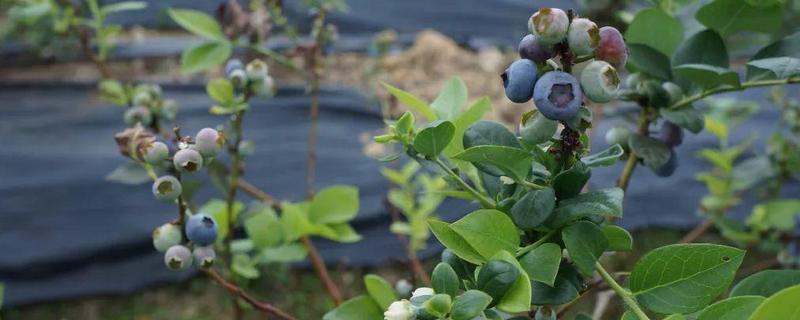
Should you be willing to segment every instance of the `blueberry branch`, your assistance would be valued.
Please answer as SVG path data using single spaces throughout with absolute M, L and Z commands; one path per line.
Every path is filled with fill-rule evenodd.
M 721 93 L 735 91 L 741 91 L 750 88 L 769 86 L 782 85 L 800 83 L 800 77 L 792 77 L 784 79 L 759 80 L 743 82 L 739 87 L 722 87 L 710 90 L 706 90 L 694 95 L 686 97 L 669 107 L 669 109 L 677 109 L 688 105 L 698 100 L 700 100 L 709 96 Z
M 621 286 L 604 268 L 598 261 L 595 265 L 595 268 L 602 278 L 618 296 L 622 298 L 623 300 L 640 320 L 651 320 L 638 304 L 631 293 L 626 289 Z
M 553 236 L 557 233 L 557 230 L 552 230 L 550 231 L 535 242 L 531 244 L 521 248 L 517 250 L 516 256 L 519 257 L 535 249 L 545 243 Z
M 283 311 L 270 303 L 262 302 L 251 296 L 240 287 L 226 280 L 213 269 L 207 269 L 203 271 L 215 281 L 231 293 L 235 297 L 241 298 L 255 308 L 265 313 L 270 313 L 281 319 L 288 320 L 297 320 L 296 318 Z
M 450 169 L 439 157 L 432 160 L 448 175 L 452 178 L 464 189 L 469 193 L 473 195 L 481 204 L 484 208 L 495 208 L 496 206 L 494 202 L 473 188 L 468 184 L 457 174 Z

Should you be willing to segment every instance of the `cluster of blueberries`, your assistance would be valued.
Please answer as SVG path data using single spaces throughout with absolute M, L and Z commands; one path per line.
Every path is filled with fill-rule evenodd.
M 216 255 L 213 246 L 218 234 L 218 228 L 214 219 L 207 214 L 199 213 L 190 216 L 186 219 L 183 228 L 176 222 L 169 222 L 155 229 L 153 233 L 153 245 L 159 252 L 165 252 L 164 260 L 167 267 L 173 270 L 184 270 L 190 267 L 193 263 L 202 268 L 208 268 L 213 264 Z M 187 138 L 179 144 L 178 149 L 172 157 L 172 164 L 177 171 L 183 173 L 193 173 L 199 171 L 204 165 L 212 161 L 220 149 L 224 139 L 217 130 L 210 128 L 204 128 L 197 133 L 193 141 Z M 172 175 L 164 175 L 156 179 L 152 186 L 152 191 L 157 200 L 168 201 L 181 201 L 180 197 L 183 190 L 180 180 Z M 160 167 L 170 160 L 169 147 L 162 141 L 153 141 L 141 147 L 142 159 L 150 165 Z M 188 242 L 184 243 L 184 237 Z
M 269 74 L 268 65 L 263 61 L 258 59 L 254 59 L 245 66 L 239 59 L 230 59 L 225 66 L 225 74 L 237 90 L 247 91 L 256 96 L 263 97 L 269 97 L 273 96 L 275 91 L 274 80 Z
M 536 107 L 541 114 L 550 120 L 567 121 L 577 116 L 583 101 L 584 94 L 589 100 L 599 103 L 609 102 L 618 96 L 621 82 L 616 68 L 624 66 L 628 53 L 623 37 L 617 29 L 607 26 L 599 29 L 594 22 L 585 18 L 570 18 L 565 11 L 555 8 L 542 8 L 532 15 L 528 23 L 531 34 L 526 35 L 519 44 L 519 54 L 521 58 L 512 63 L 502 75 L 506 96 L 513 102 L 524 103 L 533 99 Z M 551 59 L 561 55 L 562 63 L 565 58 L 580 60 L 595 59 L 584 67 L 579 79 L 569 73 L 559 70 Z M 538 70 L 546 68 L 554 69 L 540 75 Z
M 172 100 L 166 100 L 162 99 L 162 90 L 160 86 L 155 84 L 140 84 L 133 88 L 131 103 L 132 107 L 128 108 L 124 114 L 124 121 L 129 126 L 133 126 L 139 122 L 144 126 L 149 126 L 155 121 L 157 117 L 170 121 L 174 120 L 177 110 L 177 104 Z

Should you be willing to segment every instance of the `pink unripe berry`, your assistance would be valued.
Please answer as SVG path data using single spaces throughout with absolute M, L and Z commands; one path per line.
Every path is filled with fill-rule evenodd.
M 625 65 L 628 55 L 627 48 L 622 35 L 615 27 L 606 26 L 599 29 L 599 41 L 596 52 L 596 58 L 607 62 L 618 68 Z

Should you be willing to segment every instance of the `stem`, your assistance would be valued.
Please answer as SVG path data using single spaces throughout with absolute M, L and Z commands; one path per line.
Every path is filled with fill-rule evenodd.
M 424 268 L 416 253 L 409 249 L 408 255 L 412 268 L 417 276 L 424 285 L 430 287 L 431 285 L 431 279 L 428 274 L 424 269 Z
M 551 230 L 546 234 L 535 242 L 531 244 L 521 248 L 518 250 L 516 256 L 519 257 L 535 249 L 546 242 L 548 239 L 555 235 L 557 230 Z
M 525 180 L 520 181 L 520 183 L 524 186 L 534 189 L 543 189 L 547 187 Z
M 280 319 L 291 320 L 298 320 L 293 316 L 288 314 L 270 303 L 262 302 L 251 296 L 240 287 L 226 280 L 213 269 L 208 269 L 203 271 L 215 281 L 221 285 L 233 295 L 234 299 L 240 298 L 248 303 L 255 308 L 265 313 L 271 313 Z
M 759 80 L 743 82 L 739 87 L 725 87 L 709 90 L 690 96 L 686 97 L 669 107 L 669 109 L 677 109 L 688 105 L 696 101 L 712 95 L 725 92 L 738 91 L 750 88 L 767 86 L 791 84 L 794 83 L 800 83 L 800 77 L 790 77 L 792 78 L 765 80 Z
M 631 149 L 628 155 L 628 159 L 624 167 L 621 175 L 617 182 L 617 186 L 622 189 L 626 190 L 628 186 L 633 173 L 638 163 L 637 155 Z M 639 115 L 639 121 L 638 134 L 645 136 L 649 135 L 648 129 L 650 121 L 644 108 L 643 108 Z
M 245 109 L 236 113 L 232 122 L 232 127 L 235 137 L 233 142 L 227 147 L 232 159 L 227 198 L 227 231 L 223 242 L 225 250 L 225 265 L 230 269 L 230 261 L 232 261 L 231 243 L 234 223 L 233 218 L 233 214 L 236 196 L 237 194 L 239 177 L 241 176 L 242 166 L 242 157 L 239 151 L 239 146 L 242 140 L 243 126 L 242 125 Z M 242 319 L 242 311 L 235 296 L 233 300 L 234 319 Z
M 318 275 L 322 281 L 328 293 L 334 301 L 335 305 L 338 306 L 343 302 L 342 296 L 338 288 L 329 275 L 324 262 L 318 251 L 311 240 L 308 236 L 302 237 L 303 244 L 307 250 L 310 259 Z
M 597 271 L 603 279 L 617 295 L 621 297 L 623 300 L 631 309 L 637 316 L 641 320 L 651 320 L 647 315 L 641 308 L 635 300 L 630 292 L 621 286 L 603 267 L 598 261 L 595 265 Z
M 689 243 L 693 242 L 707 231 L 713 224 L 711 220 L 705 219 L 703 222 L 697 225 L 680 240 L 679 243 Z
M 472 195 L 480 202 L 483 207 L 490 208 L 494 208 L 496 207 L 493 201 L 486 197 L 466 183 L 461 177 L 450 169 L 441 159 L 437 157 L 433 161 L 443 170 L 450 176 L 463 188 Z

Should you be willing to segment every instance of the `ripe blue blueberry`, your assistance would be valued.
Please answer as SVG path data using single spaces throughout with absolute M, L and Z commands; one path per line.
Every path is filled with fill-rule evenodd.
M 663 141 L 667 146 L 672 147 L 678 146 L 682 143 L 683 137 L 683 132 L 682 128 L 673 123 L 669 121 L 664 121 L 660 129 L 659 134 L 659 139 Z
M 569 19 L 567 15 L 563 10 L 555 8 L 542 8 L 531 16 L 528 22 L 529 31 L 534 35 L 537 36 L 537 41 L 544 45 L 551 45 L 563 41 L 567 34 L 569 23 Z
M 606 26 L 599 29 L 599 40 L 596 52 L 596 58 L 607 62 L 618 68 L 623 67 L 627 61 L 628 55 L 627 47 L 625 43 L 622 34 L 615 28 L 610 26 Z
M 192 264 L 192 254 L 190 250 L 186 247 L 182 245 L 176 245 L 169 248 L 166 252 L 164 256 L 164 261 L 166 266 L 170 269 L 176 271 L 185 270 L 189 268 Z
M 595 60 L 588 64 L 583 70 L 581 74 L 580 83 L 584 93 L 588 99 L 598 103 L 605 103 L 615 99 L 618 95 L 621 81 L 615 68 L 605 61 Z
M 675 171 L 678 166 L 678 159 L 674 149 L 670 149 L 670 156 L 667 162 L 661 167 L 654 170 L 654 173 L 660 177 L 668 177 L 672 175 Z
M 533 97 L 536 106 L 541 113 L 550 120 L 565 121 L 571 119 L 577 115 L 580 110 L 582 99 L 582 95 L 581 88 L 576 78 L 568 73 L 560 71 L 554 71 L 544 74 L 536 83 Z
M 612 128 L 606 132 L 605 137 L 606 143 L 610 146 L 615 144 L 619 144 L 626 149 L 628 145 L 628 140 L 631 135 L 631 131 L 625 127 L 618 126 Z
M 502 75 L 503 83 L 506 95 L 511 101 L 518 103 L 523 103 L 529 101 L 533 94 L 533 90 L 536 80 L 538 71 L 536 65 L 531 60 L 525 59 L 520 59 L 513 62 Z
M 243 64 L 242 64 L 241 60 L 237 59 L 231 59 L 226 63 L 225 68 L 225 74 L 230 77 L 231 73 L 236 70 L 243 70 L 244 68 Z
M 182 232 L 180 226 L 171 223 L 167 223 L 155 229 L 152 234 L 152 238 L 153 244 L 156 250 L 160 252 L 164 252 L 168 250 L 172 246 L 178 245 L 183 241 Z
M 572 51 L 579 55 L 587 55 L 593 52 L 598 45 L 600 40 L 598 27 L 595 23 L 588 19 L 582 18 L 574 18 L 570 24 L 567 36 L 569 46 Z
M 218 152 L 221 146 L 220 136 L 217 130 L 210 128 L 203 128 L 196 134 L 195 141 L 194 149 L 198 151 L 202 156 L 207 157 L 214 157 Z
M 140 122 L 144 126 L 149 126 L 153 120 L 151 111 L 147 107 L 141 106 L 138 106 L 127 109 L 124 115 L 124 119 L 125 123 L 129 126 L 133 126 Z
M 148 163 L 152 165 L 156 165 L 160 164 L 168 158 L 169 154 L 169 150 L 168 146 L 164 143 L 159 141 L 155 141 L 144 147 L 143 153 L 143 159 Z
M 176 178 L 170 175 L 166 175 L 158 178 L 154 182 L 152 186 L 152 191 L 154 195 L 158 200 L 162 200 L 169 201 L 177 199 L 181 195 L 182 191 L 182 187 L 180 181 Z
M 268 75 L 268 67 L 266 63 L 259 59 L 255 59 L 248 63 L 246 67 L 246 72 L 247 76 L 250 81 L 257 81 L 264 80 Z
M 180 171 L 192 173 L 198 171 L 202 168 L 203 164 L 203 159 L 200 153 L 193 149 L 183 149 L 178 151 L 177 151 L 173 157 L 173 163 L 176 169 Z
M 196 246 L 193 251 L 194 262 L 198 267 L 203 268 L 208 268 L 212 266 L 215 260 L 216 256 L 213 246 Z
M 205 214 L 200 213 L 192 216 L 187 220 L 185 227 L 186 236 L 193 243 L 200 246 L 207 246 L 213 244 L 216 240 L 218 234 L 217 225 L 213 218 Z
M 518 47 L 518 51 L 521 58 L 528 59 L 540 64 L 544 63 L 549 59 L 555 56 L 551 47 L 547 45 L 543 45 L 538 42 L 533 34 L 528 34 L 521 40 Z

